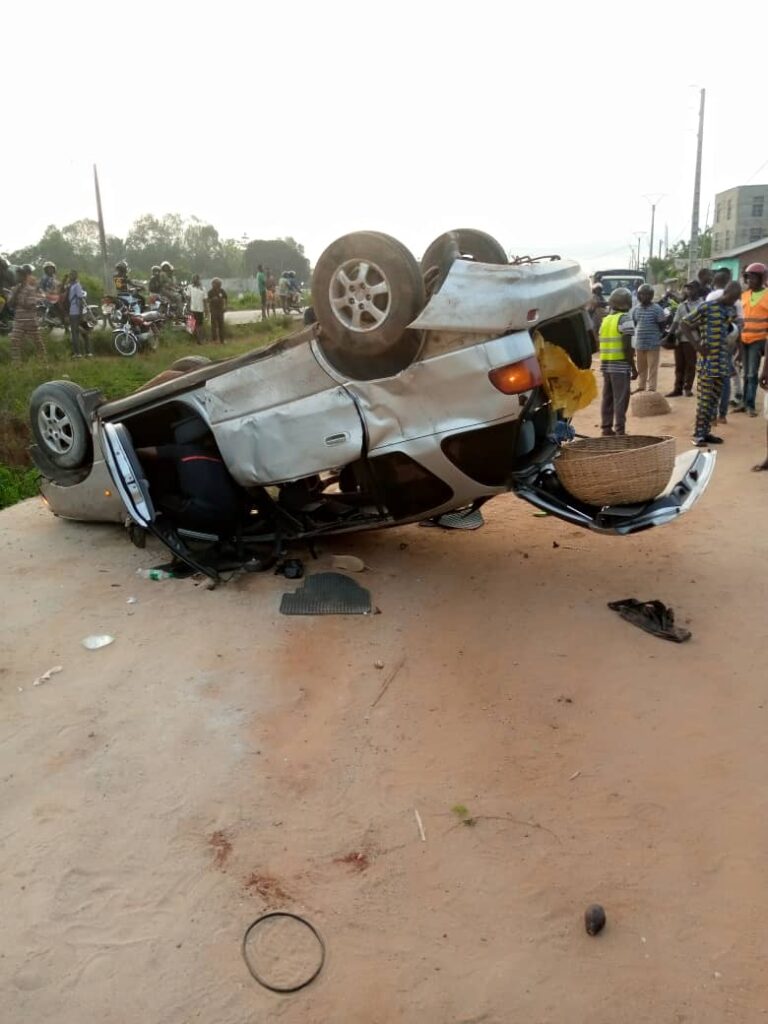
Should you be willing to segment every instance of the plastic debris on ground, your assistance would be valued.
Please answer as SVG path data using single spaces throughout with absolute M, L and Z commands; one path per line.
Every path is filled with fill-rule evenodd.
M 49 669 L 38 677 L 33 682 L 33 686 L 39 686 L 50 680 L 53 675 L 62 672 L 64 666 L 58 665 Z
M 626 621 L 658 637 L 678 643 L 684 642 L 690 639 L 691 631 L 675 625 L 674 611 L 658 600 L 654 600 L 643 602 L 632 598 L 607 603 L 608 607 L 617 612 Z
M 116 638 L 112 636 L 104 634 L 105 635 L 92 635 L 85 638 L 81 641 L 82 645 L 89 650 L 96 650 L 112 644 Z
M 141 568 L 136 570 L 136 575 L 142 578 L 156 580 L 179 579 L 185 579 L 195 575 L 196 570 L 182 561 L 172 561 L 147 569 Z
M 332 568 L 352 572 L 363 572 L 366 568 L 366 564 L 358 557 L 350 555 L 334 555 L 332 559 Z

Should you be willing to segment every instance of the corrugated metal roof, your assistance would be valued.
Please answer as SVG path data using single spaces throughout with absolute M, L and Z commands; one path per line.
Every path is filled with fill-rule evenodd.
M 768 235 L 750 243 L 736 248 L 718 252 L 711 258 L 714 259 L 731 257 L 740 255 L 754 249 L 768 245 Z

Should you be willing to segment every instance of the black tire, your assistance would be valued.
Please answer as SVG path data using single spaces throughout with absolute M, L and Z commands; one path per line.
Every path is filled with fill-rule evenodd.
M 418 264 L 407 248 L 391 236 L 376 232 L 364 231 L 342 236 L 326 249 L 319 259 L 313 275 L 312 292 L 313 305 L 320 328 L 318 342 L 325 356 L 338 371 L 355 379 L 367 380 L 394 374 L 406 368 L 417 356 L 423 340 L 421 332 L 408 330 L 408 326 L 422 310 L 425 303 L 424 284 Z
M 119 355 L 126 357 L 131 357 L 135 355 L 138 350 L 138 341 L 135 335 L 131 332 L 121 329 L 113 332 L 113 342 L 115 349 Z
M 32 394 L 30 401 L 30 419 L 33 436 L 42 452 L 50 462 L 62 469 L 78 469 L 90 459 L 91 447 L 90 430 L 77 402 L 77 396 L 83 391 L 78 385 L 69 381 L 53 381 L 38 386 Z
M 468 259 L 472 261 L 500 265 L 508 264 L 508 258 L 504 249 L 498 241 L 487 233 L 473 229 L 455 229 L 440 236 L 432 242 L 423 255 L 421 262 L 421 269 L 429 288 L 430 294 L 436 293 L 444 281 L 454 261 L 458 258 Z

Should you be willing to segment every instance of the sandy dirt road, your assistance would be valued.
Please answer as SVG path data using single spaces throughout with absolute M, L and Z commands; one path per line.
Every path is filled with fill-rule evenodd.
M 369 617 L 290 619 L 277 614 L 280 593 L 294 585 L 273 576 L 249 577 L 211 593 L 192 581 L 148 582 L 133 574 L 162 556 L 132 548 L 117 529 L 57 522 L 34 500 L 0 514 L 2 581 L 0 700 L 0 886 L 4 923 L 0 938 L 4 1024 L 169 1024 L 280 1021 L 286 1024 L 582 1024 L 752 1024 L 768 1015 L 766 858 L 768 843 L 765 520 L 768 480 L 747 471 L 763 449 L 763 423 L 733 416 L 710 491 L 684 522 L 628 539 L 599 538 L 546 518 L 509 496 L 488 506 L 486 527 L 473 535 L 411 528 L 346 541 L 326 550 L 357 554 L 375 569 L 362 577 L 382 614 Z M 329 958 L 317 982 L 296 996 L 273 996 L 251 980 L 240 957 L 240 939 L 252 918 L 274 906 L 304 912 L 326 937 Z M 694 633 L 688 645 L 667 644 L 622 622 L 605 603 L 629 595 L 670 602 Z M 693 401 L 679 399 L 674 416 L 641 423 L 687 441 Z M 585 936 L 582 912 L 595 899 L 606 907 L 609 925 L 598 939 Z M 80 638 L 105 631 L 118 639 L 109 648 L 88 653 Z M 54 664 L 64 670 L 39 688 L 31 681 Z M 462 803 L 477 823 L 463 826 L 451 809 Z M 593 409 L 582 415 L 580 425 L 594 433 Z M 420 841 L 414 808 L 423 819 L 427 842 Z

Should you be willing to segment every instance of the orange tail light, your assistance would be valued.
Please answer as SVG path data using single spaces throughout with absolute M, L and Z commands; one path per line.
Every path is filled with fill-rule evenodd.
M 542 383 L 542 374 L 538 360 L 534 355 L 521 361 L 494 369 L 489 374 L 490 381 L 502 393 L 510 395 L 517 394 L 534 389 Z

